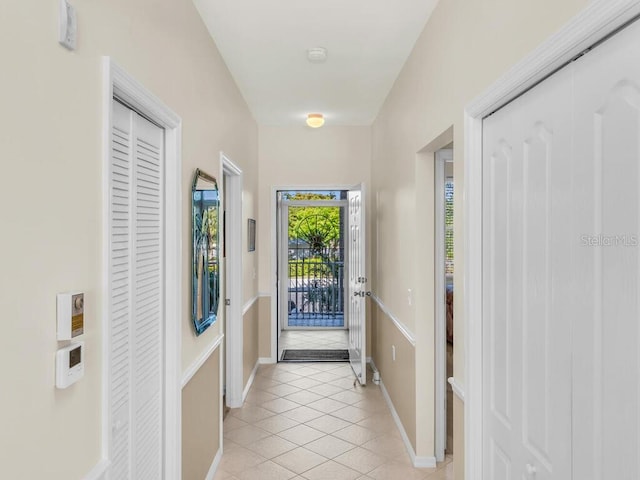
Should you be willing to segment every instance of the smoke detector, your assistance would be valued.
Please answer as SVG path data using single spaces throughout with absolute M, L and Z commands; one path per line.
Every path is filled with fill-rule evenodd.
M 315 47 L 307 50 L 307 56 L 308 60 L 312 63 L 322 63 L 326 62 L 327 58 L 327 49 L 323 47 Z

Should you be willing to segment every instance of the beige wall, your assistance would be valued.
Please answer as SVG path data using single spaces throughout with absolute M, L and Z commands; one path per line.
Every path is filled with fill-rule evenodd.
M 433 352 L 433 340 L 424 328 L 424 324 L 433 325 L 433 299 L 426 298 L 423 314 L 408 304 L 406 290 L 419 284 L 422 277 L 433 278 L 432 265 L 416 262 L 420 251 L 433 252 L 433 236 L 425 236 L 415 227 L 423 222 L 433 225 L 433 213 L 418 197 L 429 199 L 433 194 L 419 191 L 432 174 L 424 167 L 425 158 L 418 153 L 436 142 L 443 132 L 453 129 L 456 192 L 463 192 L 463 107 L 588 3 L 588 0 L 544 1 L 448 0 L 440 1 L 386 100 L 373 126 L 372 182 L 376 197 L 372 228 L 375 293 L 398 319 L 416 333 L 418 343 L 416 354 L 423 368 L 425 352 Z M 454 376 L 464 384 L 464 301 L 462 293 L 462 274 L 464 268 L 462 195 L 455 196 L 456 313 Z M 433 381 L 416 385 L 417 405 L 430 405 L 433 397 Z M 432 424 L 419 437 L 432 444 Z M 433 363 L 432 353 L 426 353 L 429 369 Z M 458 468 L 456 479 L 462 478 Z M 425 428 L 421 420 L 418 429 Z M 416 178 L 416 172 L 425 178 Z
M 292 127 L 259 126 L 259 203 L 258 237 L 259 263 L 259 291 L 272 294 L 272 230 L 276 222 L 272 215 L 273 186 L 321 186 L 351 186 L 364 182 L 368 191 L 367 198 L 370 203 L 371 127 L 343 127 L 327 125 L 320 129 L 312 129 L 306 126 Z M 271 335 L 270 326 L 265 323 L 265 318 L 261 318 L 261 332 L 260 345 L 267 345 L 264 335 Z M 268 322 L 271 318 L 271 312 L 268 312 Z
M 183 326 L 183 369 L 192 364 L 217 335 L 218 325 L 196 338 L 190 323 L 189 278 L 190 211 L 189 196 L 191 177 L 196 166 L 218 177 L 220 150 L 225 151 L 245 171 L 246 202 L 255 202 L 258 128 L 190 0 L 145 0 L 75 1 L 79 26 L 77 51 L 71 53 L 57 44 L 58 1 L 33 0 L 0 3 L 0 56 L 4 62 L 0 93 L 0 148 L 3 161 L 0 179 L 0 215 L 4 226 L 0 256 L 0 303 L 5 321 L 0 352 L 0 375 L 6 385 L 0 397 L 0 477 L 16 479 L 80 479 L 96 465 L 101 457 L 102 277 L 102 55 L 109 55 L 183 119 L 182 159 L 183 223 L 182 317 L 178 320 Z M 86 292 L 86 377 L 65 391 L 54 389 L 54 358 L 56 350 L 56 293 L 78 289 Z
M 381 379 L 398 414 L 407 435 L 415 452 L 416 444 L 416 412 L 415 377 L 416 371 L 415 348 L 400 331 L 389 317 L 380 308 L 376 302 L 371 301 L 372 356 L 375 364 L 380 373 Z M 392 357 L 392 346 L 395 346 L 396 354 L 395 362 Z
M 246 386 L 250 376 L 259 358 L 259 301 L 256 300 L 243 317 L 243 385 Z
M 182 434 L 183 438 L 182 453 L 182 480 L 201 480 L 205 478 L 220 446 L 220 437 L 219 433 L 221 412 L 220 389 L 220 358 L 221 350 L 219 347 L 208 359 L 182 390 Z
M 271 298 L 267 296 L 261 296 L 259 299 L 259 358 L 269 358 L 271 355 Z

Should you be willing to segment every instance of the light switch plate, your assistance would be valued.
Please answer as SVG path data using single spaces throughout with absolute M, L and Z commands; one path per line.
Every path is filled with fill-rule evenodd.
M 69 50 L 75 50 L 77 42 L 77 20 L 75 8 L 65 0 L 60 0 L 59 25 L 59 43 Z

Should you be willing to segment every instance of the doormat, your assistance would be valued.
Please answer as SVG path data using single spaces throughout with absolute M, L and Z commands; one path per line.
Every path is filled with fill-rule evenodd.
M 285 349 L 281 357 L 280 361 L 299 362 L 349 362 L 349 350 L 324 350 L 302 349 Z

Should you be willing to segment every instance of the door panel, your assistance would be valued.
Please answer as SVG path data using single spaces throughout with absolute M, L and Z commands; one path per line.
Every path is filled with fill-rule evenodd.
M 109 267 L 110 377 L 110 396 L 109 407 L 111 418 L 110 446 L 111 478 L 143 480 L 163 479 L 163 431 L 164 259 L 163 252 L 164 186 L 163 169 L 164 147 L 164 131 L 121 104 L 114 100 L 111 158 L 109 172 L 109 237 L 110 263 Z
M 640 374 L 639 281 L 640 259 L 638 248 L 640 168 L 640 66 L 637 61 L 640 41 L 640 25 L 635 23 L 575 63 L 576 76 L 574 105 L 576 145 L 575 167 L 580 183 L 575 190 L 576 200 L 573 214 L 575 229 L 581 245 L 576 256 L 575 282 L 577 293 L 574 368 L 574 453 L 576 478 L 588 480 L 616 479 L 627 480 L 640 478 Z
M 131 307 L 131 223 L 132 143 L 130 110 L 114 100 L 113 104 L 113 121 L 110 170 L 110 230 L 109 234 L 110 248 L 110 273 L 109 298 L 111 347 L 110 358 L 110 411 L 112 424 L 110 457 L 112 478 L 130 479 L 130 399 L 131 377 L 130 363 L 131 349 L 130 343 Z
M 162 163 L 164 143 L 164 131 L 139 115 L 134 114 L 135 152 L 135 226 L 134 240 L 135 270 L 134 293 L 135 309 L 133 325 L 133 393 L 132 432 L 133 478 L 143 480 L 154 480 L 162 478 L 163 419 L 163 308 L 164 300 L 162 284 L 163 274 L 163 195 Z
M 366 311 L 367 281 L 365 268 L 366 264 L 365 249 L 365 215 L 364 192 L 363 185 L 348 192 L 349 227 L 348 242 L 349 283 L 348 292 L 349 352 L 350 362 L 354 372 L 362 385 L 366 385 Z
M 485 465 L 484 478 L 605 480 L 611 478 L 630 480 L 640 478 L 640 254 L 638 250 L 640 221 L 640 82 L 640 25 L 636 22 L 484 121 L 484 196 L 483 217 L 484 307 Z
M 484 120 L 484 163 L 483 252 L 484 276 L 483 312 L 484 320 L 484 392 L 485 478 L 571 479 L 571 390 L 571 340 L 570 319 L 565 306 L 569 293 L 569 282 L 563 279 L 570 255 L 567 193 L 570 189 L 571 132 L 566 130 L 571 121 L 571 71 L 564 71 Z

